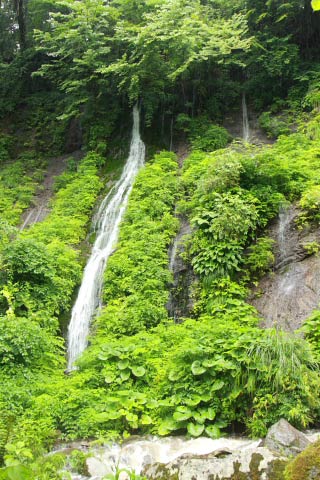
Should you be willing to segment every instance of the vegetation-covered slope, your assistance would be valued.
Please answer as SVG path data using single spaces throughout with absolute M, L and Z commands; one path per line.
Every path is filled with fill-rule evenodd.
M 107 439 L 135 433 L 206 435 L 213 438 L 234 429 L 255 436 L 264 435 L 268 426 L 283 416 L 300 428 L 320 423 L 319 316 L 316 311 L 308 323 L 306 338 L 259 328 L 258 314 L 246 300 L 251 287 L 273 264 L 272 242 L 265 230 L 285 202 L 297 202 L 301 206 L 300 226 L 318 226 L 320 185 L 319 44 L 320 18 L 307 1 L 282 2 L 150 1 L 103 0 L 30 2 L 1 1 L 0 88 L 1 122 L 0 153 L 0 322 L 0 454 L 2 465 L 0 479 L 62 479 L 63 458 L 41 457 L 58 439 Z M 124 156 L 131 104 L 140 102 L 149 159 L 137 177 L 121 227 L 118 244 L 105 272 L 102 310 L 93 322 L 89 347 L 78 362 L 78 370 L 65 375 L 65 346 L 61 333 L 81 277 L 91 216 L 104 183 L 110 180 L 105 168 L 106 156 Z M 78 163 L 70 162 L 68 170 L 57 179 L 50 213 L 45 220 L 19 233 L 20 214 L 28 207 L 46 168 L 42 159 L 67 150 L 75 133 L 87 155 Z M 168 250 L 178 230 L 181 215 L 191 224 L 192 232 L 185 240 L 184 260 L 196 276 L 192 287 L 193 307 L 189 318 L 175 323 L 166 310 L 173 276 L 169 269 Z M 222 126 L 224 118 L 239 110 L 243 91 L 250 100 L 250 107 L 260 114 L 260 124 L 275 141 L 274 145 L 250 145 L 237 141 L 228 146 L 232 138 Z M 168 150 L 180 141 L 189 143 L 190 152 L 184 163 Z

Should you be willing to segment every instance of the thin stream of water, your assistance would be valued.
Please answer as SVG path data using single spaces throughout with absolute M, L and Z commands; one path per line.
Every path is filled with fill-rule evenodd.
M 91 254 L 86 266 L 76 301 L 74 305 L 68 330 L 68 371 L 74 369 L 74 363 L 86 348 L 90 325 L 92 319 L 100 302 L 103 276 L 107 261 L 114 249 L 118 236 L 120 224 L 124 214 L 135 178 L 144 161 L 145 155 L 145 146 L 140 136 L 140 119 L 138 107 L 133 107 L 133 120 L 132 137 L 129 155 L 120 179 L 102 202 L 96 217 L 95 228 L 97 235 Z
M 246 97 L 245 93 L 243 93 L 242 100 L 242 113 L 243 119 L 242 117 L 243 123 L 243 139 L 245 142 L 249 142 L 250 138 L 250 130 L 248 116 L 248 112 L 247 108 Z

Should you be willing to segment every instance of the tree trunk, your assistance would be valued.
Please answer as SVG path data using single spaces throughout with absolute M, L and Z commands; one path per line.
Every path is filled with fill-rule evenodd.
M 26 47 L 26 25 L 25 4 L 25 0 L 14 0 L 14 7 L 16 12 L 18 25 L 19 29 L 19 42 L 21 50 L 24 50 Z

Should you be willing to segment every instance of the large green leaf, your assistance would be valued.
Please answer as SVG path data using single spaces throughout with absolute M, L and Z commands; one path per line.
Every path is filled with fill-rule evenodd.
M 132 373 L 137 377 L 141 377 L 145 375 L 146 371 L 144 367 L 142 366 L 133 366 L 131 369 Z
M 149 425 L 153 423 L 153 421 L 151 417 L 148 415 L 144 414 L 141 416 L 140 423 L 143 425 Z
M 3 470 L 7 476 L 3 478 L 7 478 L 9 480 L 32 480 L 34 477 L 33 472 L 27 467 L 23 465 L 14 465 L 4 468 Z
M 106 383 L 109 384 L 114 382 L 116 378 L 114 374 L 112 373 L 107 373 L 104 378 Z
M 206 368 L 203 367 L 199 361 L 194 361 L 191 366 L 191 370 L 194 376 L 199 375 L 200 375 L 206 372 Z
M 176 423 L 173 419 L 169 418 L 167 419 L 166 419 L 159 425 L 158 432 L 159 435 L 164 436 L 162 435 L 167 435 L 171 432 L 180 428 L 179 424 Z
M 118 361 L 117 365 L 120 370 L 125 370 L 129 365 L 129 360 L 127 359 L 122 359 L 124 360 L 119 360 L 119 363 Z
M 193 395 L 192 397 L 188 397 L 184 398 L 184 403 L 189 406 L 195 406 L 199 404 L 203 398 L 198 395 Z
M 120 372 L 120 377 L 122 381 L 125 381 L 129 379 L 131 374 L 130 370 L 128 369 L 124 370 Z
M 182 373 L 176 370 L 171 370 L 169 373 L 168 377 L 170 381 L 176 381 L 180 379 L 182 375 Z
M 183 406 L 179 406 L 176 410 L 173 415 L 174 420 L 178 421 L 179 422 L 187 420 L 192 417 L 193 413 L 188 407 Z
M 196 424 L 190 422 L 187 427 L 187 429 L 190 435 L 194 437 L 198 437 L 203 433 L 204 429 L 204 425 Z
M 220 429 L 215 425 L 209 425 L 211 426 L 207 426 L 205 430 L 209 437 L 213 439 L 215 439 L 220 438 L 221 434 Z
M 311 3 L 311 5 L 314 11 L 320 11 L 320 0 L 312 0 Z
M 211 392 L 219 390 L 223 387 L 225 383 L 222 380 L 218 380 L 214 382 L 211 387 Z

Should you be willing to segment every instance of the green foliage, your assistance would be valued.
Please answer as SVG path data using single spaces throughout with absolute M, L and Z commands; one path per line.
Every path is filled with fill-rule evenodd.
M 313 311 L 313 312 L 307 319 L 304 323 L 302 329 L 302 330 L 305 335 L 307 340 L 310 342 L 317 353 L 320 354 L 320 313 L 317 309 Z
M 10 225 L 17 225 L 20 219 L 22 213 L 30 204 L 38 183 L 42 176 L 41 173 L 41 164 L 34 156 L 33 152 L 29 157 L 29 161 L 25 163 L 25 156 L 22 156 L 20 160 L 7 164 L 0 169 L 0 210 L 1 220 L 8 223 Z M 35 168 L 37 168 L 37 173 L 35 172 Z
M 290 129 L 288 123 L 280 118 L 275 116 L 272 116 L 271 112 L 263 112 L 259 118 L 259 124 L 262 129 L 267 133 L 268 137 L 272 138 L 276 138 L 281 135 L 285 135 L 290 133 Z
M 135 473 L 136 472 L 126 469 L 119 469 L 118 467 L 115 474 L 109 474 L 103 477 L 103 480 L 118 480 L 121 478 L 121 474 L 124 473 L 126 474 L 126 479 L 128 476 L 129 480 L 147 480 L 146 477 L 144 477 Z
M 9 151 L 11 146 L 12 146 L 12 139 L 11 137 L 7 135 L 1 134 L 0 137 L 0 165 L 1 165 L 8 161 L 10 157 Z
M 312 185 L 304 191 L 301 197 L 300 205 L 303 211 L 300 217 L 299 221 L 303 223 L 306 222 L 318 222 L 320 219 L 320 185 Z
M 185 114 L 180 114 L 177 118 L 177 127 L 187 133 L 192 145 L 193 149 L 198 150 L 202 150 L 208 152 L 226 147 L 227 143 L 231 140 L 231 137 L 226 129 L 220 126 L 212 124 L 208 118 L 204 116 L 203 117 L 191 118 Z
M 244 269 L 249 269 L 250 273 L 254 275 L 261 275 L 267 272 L 272 266 L 274 262 L 274 255 L 272 251 L 272 247 L 274 243 L 273 239 L 266 237 L 261 237 L 256 240 L 256 242 L 249 247 L 245 260 Z
M 40 328 L 38 324 L 22 318 L 1 318 L 0 351 L 0 367 L 5 367 L 14 368 L 15 365 L 23 365 L 36 367 L 42 363 L 53 361 L 54 353 L 58 352 L 58 347 L 62 349 L 62 342 L 53 337 Z
M 99 329 L 119 335 L 135 333 L 141 329 L 153 326 L 167 318 L 167 314 L 165 306 L 168 300 L 167 285 L 171 278 L 167 266 L 167 248 L 177 229 L 177 222 L 173 215 L 173 208 L 177 193 L 177 165 L 174 155 L 167 152 L 163 152 L 156 155 L 152 161 L 138 174 L 122 227 L 117 251 L 109 260 L 105 276 L 105 284 L 103 294 L 104 301 L 106 305 L 97 323 Z

